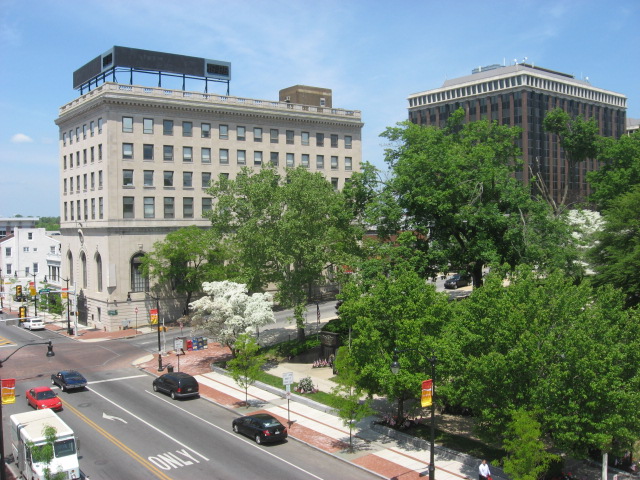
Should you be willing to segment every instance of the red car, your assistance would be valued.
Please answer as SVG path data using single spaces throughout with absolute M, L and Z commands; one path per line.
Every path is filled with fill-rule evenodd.
M 48 387 L 43 386 L 39 387 L 36 387 L 29 390 L 25 394 L 28 405 L 29 405 L 36 409 L 43 409 L 50 408 L 56 411 L 62 410 L 62 402 L 58 396 Z

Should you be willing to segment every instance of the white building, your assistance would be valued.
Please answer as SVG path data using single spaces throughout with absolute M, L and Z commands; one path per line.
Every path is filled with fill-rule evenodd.
M 245 167 L 260 168 L 265 164 L 272 164 L 282 171 L 289 167 L 302 167 L 323 173 L 336 188 L 342 188 L 354 172 L 360 170 L 362 125 L 360 111 L 332 108 L 331 90 L 298 86 L 306 92 L 317 92 L 318 105 L 292 104 L 293 91 L 287 88 L 283 101 L 261 100 L 206 93 L 105 82 L 63 106 L 56 122 L 60 129 L 61 223 L 63 264 L 62 275 L 70 280 L 70 290 L 78 293 L 78 319 L 79 323 L 115 331 L 136 316 L 141 324 L 148 323 L 150 309 L 155 308 L 155 300 L 148 296 L 149 281 L 140 271 L 140 259 L 171 231 L 191 225 L 206 227 L 211 223 L 202 216 L 211 206 L 212 199 L 205 193 L 210 181 L 224 175 L 233 178 Z M 161 301 L 161 320 L 175 320 L 182 313 L 179 299 L 163 297 Z

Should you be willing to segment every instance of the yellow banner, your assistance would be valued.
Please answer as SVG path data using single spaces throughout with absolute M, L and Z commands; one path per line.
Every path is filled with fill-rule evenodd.
M 149 311 L 150 315 L 150 323 L 153 324 L 157 324 L 158 322 L 158 310 L 156 309 L 152 309 Z
M 430 380 L 426 380 L 422 382 L 422 386 L 421 405 L 423 407 L 427 407 L 432 405 L 433 397 L 433 382 L 430 378 Z
M 1 384 L 1 398 L 2 404 L 12 404 L 16 402 L 15 395 L 15 387 L 16 379 L 2 379 Z

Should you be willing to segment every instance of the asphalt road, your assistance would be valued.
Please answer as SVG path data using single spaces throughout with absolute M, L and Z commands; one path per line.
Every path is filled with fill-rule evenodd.
M 273 478 L 284 479 L 334 479 L 339 471 L 342 478 L 367 479 L 378 477 L 292 439 L 282 443 L 270 445 L 257 445 L 252 441 L 231 431 L 231 420 L 241 412 L 231 412 L 202 398 L 177 402 L 152 390 L 152 377 L 130 366 L 131 361 L 146 353 L 129 341 L 119 340 L 95 343 L 84 343 L 62 337 L 48 331 L 28 332 L 15 327 L 0 325 L 0 359 L 6 358 L 20 345 L 54 339 L 55 358 L 46 358 L 47 345 L 36 345 L 23 348 L 10 358 L 0 372 L 4 378 L 17 378 L 16 403 L 3 406 L 4 447 L 5 455 L 11 453 L 8 416 L 28 410 L 23 392 L 34 386 L 49 385 L 51 373 L 64 368 L 78 368 L 87 378 L 90 384 L 85 391 L 66 393 L 58 391 L 65 405 L 60 415 L 75 431 L 80 441 L 80 467 L 91 480 L 125 478 L 191 479 L 196 478 L 233 479 Z

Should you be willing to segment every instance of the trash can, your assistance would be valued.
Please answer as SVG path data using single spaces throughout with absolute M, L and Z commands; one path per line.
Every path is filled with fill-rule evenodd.
M 174 372 L 174 368 L 173 365 L 169 364 L 168 364 L 166 368 L 167 368 L 167 372 L 170 373 Z

